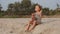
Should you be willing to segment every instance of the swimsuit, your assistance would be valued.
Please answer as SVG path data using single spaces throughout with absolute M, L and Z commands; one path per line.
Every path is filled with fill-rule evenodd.
M 36 13 L 34 13 L 35 22 L 36 20 L 38 25 L 39 24 L 41 23 L 41 19 L 40 15 L 39 15 Z

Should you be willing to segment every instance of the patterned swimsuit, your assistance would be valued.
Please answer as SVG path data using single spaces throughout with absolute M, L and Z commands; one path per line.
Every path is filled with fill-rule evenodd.
M 41 19 L 40 15 L 39 15 L 36 13 L 34 13 L 35 21 L 37 21 L 37 24 L 41 24 Z

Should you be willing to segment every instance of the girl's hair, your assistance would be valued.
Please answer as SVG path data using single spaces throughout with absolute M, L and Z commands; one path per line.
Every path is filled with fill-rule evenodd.
M 34 7 L 34 12 L 32 13 L 36 12 L 35 9 L 36 6 L 39 6 L 40 10 L 42 10 L 42 7 L 38 4 L 37 3 Z
M 42 10 L 42 7 L 38 4 L 34 5 L 37 6 L 39 6 L 40 10 Z M 34 6 L 34 8 L 35 8 L 35 7 Z
M 36 12 L 35 9 L 36 6 L 39 6 L 40 10 L 42 10 L 42 8 L 39 4 L 35 4 L 33 8 L 33 12 L 32 13 Z

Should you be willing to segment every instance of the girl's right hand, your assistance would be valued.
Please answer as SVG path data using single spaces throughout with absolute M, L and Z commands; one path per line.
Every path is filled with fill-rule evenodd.
M 32 20 L 34 20 L 35 19 L 34 14 L 33 12 L 32 14 Z

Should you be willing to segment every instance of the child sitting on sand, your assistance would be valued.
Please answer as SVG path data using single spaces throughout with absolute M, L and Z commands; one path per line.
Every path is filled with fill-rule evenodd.
M 25 29 L 25 31 L 28 31 L 26 30 L 31 31 L 36 25 L 41 24 L 41 19 L 42 15 L 41 6 L 40 5 L 36 5 L 35 8 L 35 13 L 32 13 L 32 19 L 27 25 Z

